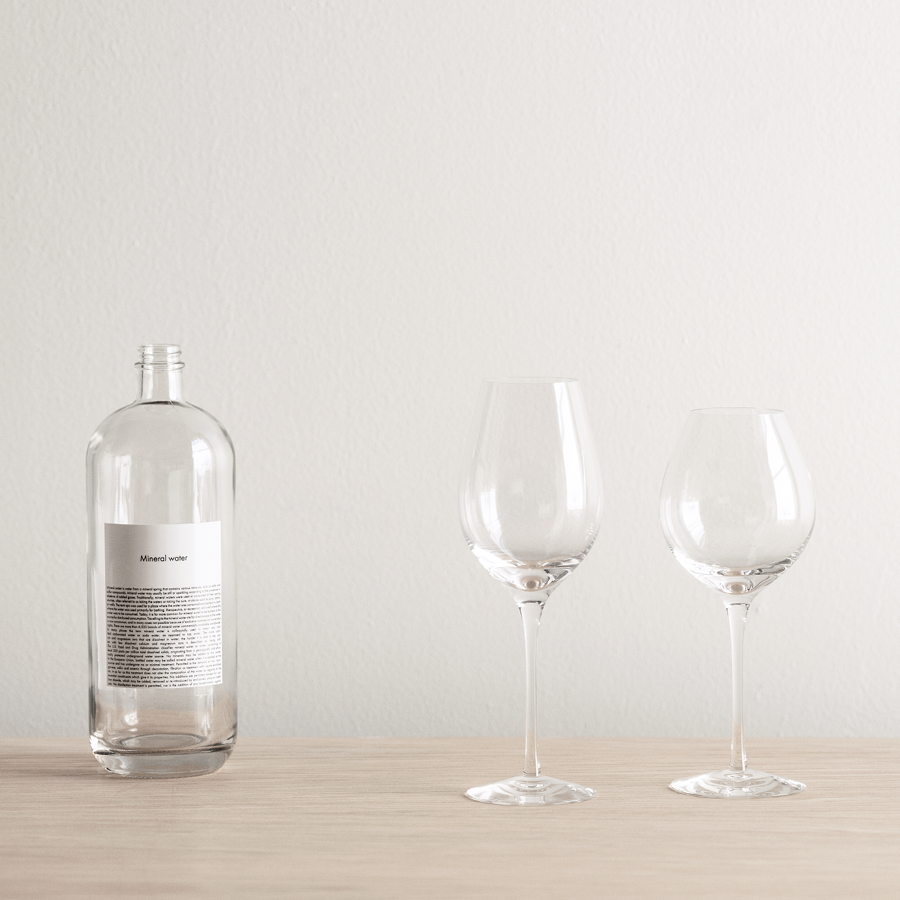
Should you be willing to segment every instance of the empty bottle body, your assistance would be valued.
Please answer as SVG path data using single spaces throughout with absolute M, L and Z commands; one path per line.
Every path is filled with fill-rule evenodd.
M 141 777 L 167 777 L 204 774 L 222 766 L 236 737 L 236 608 L 234 558 L 234 451 L 227 433 L 211 415 L 185 402 L 182 396 L 180 350 L 172 345 L 147 345 L 138 364 L 140 387 L 137 401 L 106 418 L 92 438 L 87 453 L 88 533 L 88 587 L 91 677 L 90 724 L 93 753 L 110 772 Z

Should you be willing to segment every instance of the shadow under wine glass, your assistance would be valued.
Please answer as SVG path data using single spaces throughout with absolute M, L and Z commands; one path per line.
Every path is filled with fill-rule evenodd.
M 700 581 L 723 596 L 731 632 L 733 721 L 730 767 L 726 769 L 671 782 L 672 790 L 697 796 L 735 799 L 782 796 L 804 790 L 804 784 L 747 768 L 743 734 L 743 635 L 749 605 L 758 593 L 791 567 L 808 543 L 815 517 L 812 481 L 784 413 L 778 410 L 723 408 L 692 411 L 663 478 L 660 502 L 661 527 L 677 561 Z
M 472 800 L 508 805 L 543 805 L 569 803 L 590 799 L 595 791 L 567 781 L 541 776 L 536 745 L 536 641 L 542 610 L 548 597 L 585 557 L 596 537 L 602 503 L 601 481 L 579 383 L 571 378 L 510 378 L 484 381 L 475 422 L 472 456 L 464 470 L 460 494 L 461 522 L 469 547 L 488 572 L 512 591 L 523 619 L 526 655 L 526 749 L 523 775 L 466 791 Z

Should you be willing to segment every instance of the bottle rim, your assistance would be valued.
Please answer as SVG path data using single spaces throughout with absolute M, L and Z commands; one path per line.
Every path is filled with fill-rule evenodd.
M 690 410 L 692 414 L 708 416 L 771 416 L 783 414 L 783 410 L 771 408 L 739 407 L 719 407 L 715 408 L 702 408 Z
M 184 363 L 180 360 L 181 350 L 179 345 L 167 343 L 143 344 L 138 349 L 140 358 L 134 367 L 143 368 L 156 368 L 179 369 L 184 368 Z

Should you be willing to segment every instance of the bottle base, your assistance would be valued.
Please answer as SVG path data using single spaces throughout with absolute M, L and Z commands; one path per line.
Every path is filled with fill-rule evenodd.
M 233 745 L 219 745 L 178 752 L 160 750 L 150 751 L 108 749 L 94 750 L 94 756 L 107 771 L 121 776 L 146 779 L 191 777 L 209 774 L 222 767 L 232 751 Z

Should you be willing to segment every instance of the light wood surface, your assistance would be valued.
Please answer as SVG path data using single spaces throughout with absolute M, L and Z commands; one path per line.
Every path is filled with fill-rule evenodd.
M 806 792 L 787 798 L 734 802 L 683 797 L 665 789 L 670 779 L 724 766 L 728 750 L 726 741 L 643 739 L 543 739 L 540 749 L 545 772 L 595 787 L 599 795 L 589 802 L 550 808 L 507 808 L 474 803 L 462 796 L 465 788 L 515 774 L 521 760 L 521 739 L 242 739 L 225 768 L 210 777 L 142 782 L 104 774 L 81 739 L 0 739 L 0 895 L 4 898 L 377 898 L 566 898 L 840 898 L 846 900 L 900 897 L 900 740 L 753 740 L 747 749 L 753 766 L 807 782 Z

